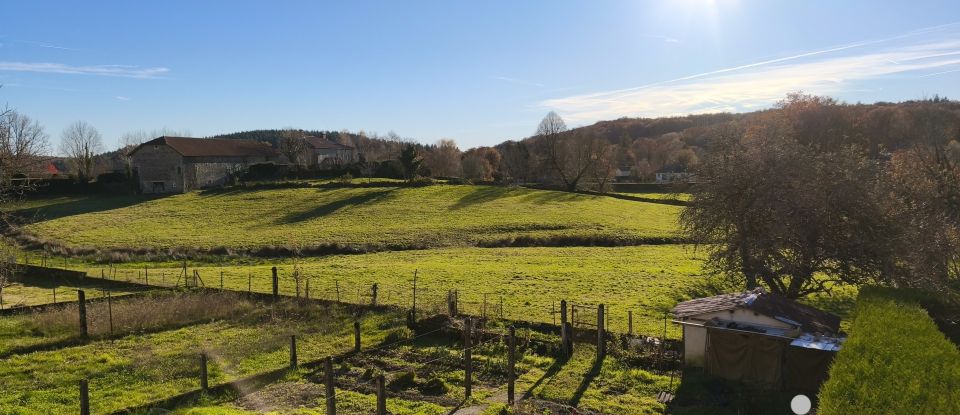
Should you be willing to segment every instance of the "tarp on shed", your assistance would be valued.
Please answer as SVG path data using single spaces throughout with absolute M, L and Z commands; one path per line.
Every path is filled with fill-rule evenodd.
M 726 379 L 776 388 L 780 388 L 782 384 L 782 363 L 788 341 L 758 334 L 711 328 L 707 327 L 706 371 L 712 375 Z
M 837 352 L 792 346 L 787 348 L 784 364 L 784 387 L 789 390 L 798 390 L 807 391 L 815 394 L 819 389 L 822 383 L 826 381 L 830 364 Z

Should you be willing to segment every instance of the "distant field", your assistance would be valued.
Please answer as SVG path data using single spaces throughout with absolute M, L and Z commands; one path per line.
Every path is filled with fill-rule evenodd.
M 670 200 L 689 201 L 692 199 L 692 195 L 688 193 L 639 193 L 621 192 L 617 192 L 617 194 L 636 197 L 649 199 L 662 200 Z
M 232 190 L 220 192 L 197 192 L 160 198 L 130 197 L 96 198 L 62 198 L 50 204 L 32 200 L 21 213 L 39 220 L 25 229 L 43 238 L 75 246 L 103 248 L 152 248 L 201 247 L 253 248 L 265 246 L 304 246 L 334 244 L 350 246 L 391 248 L 465 246 L 509 240 L 519 237 L 542 238 L 596 238 L 614 240 L 635 240 L 676 237 L 680 207 L 561 192 L 502 187 L 437 185 L 419 188 L 383 187 L 371 188 Z
M 691 247 L 680 245 L 654 245 L 650 246 L 608 248 L 586 247 L 556 248 L 459 248 L 306 258 L 300 262 L 303 274 L 310 279 L 311 297 L 334 299 L 338 285 L 342 301 L 368 302 L 371 284 L 378 283 L 380 302 L 410 306 L 413 275 L 417 271 L 420 308 L 441 307 L 448 289 L 457 289 L 464 307 L 471 313 L 481 313 L 483 297 L 487 295 L 489 314 L 494 314 L 502 295 L 505 317 L 532 321 L 553 322 L 551 307 L 564 298 L 572 303 L 590 304 L 605 303 L 610 307 L 611 326 L 618 331 L 626 331 L 628 309 L 633 311 L 635 332 L 659 336 L 663 329 L 663 311 L 671 307 L 681 291 L 702 280 L 701 258 Z M 245 291 L 249 280 L 254 291 L 267 292 L 271 291 L 270 266 L 275 263 L 262 263 L 255 265 L 229 265 L 221 267 L 208 264 L 189 265 L 190 273 L 196 268 L 206 286 L 218 286 L 222 270 L 226 288 Z M 174 284 L 180 271 L 179 264 L 167 263 L 165 268 L 154 268 L 158 264 L 148 264 L 151 283 Z M 293 260 L 278 261 L 281 293 L 293 295 L 297 286 L 291 276 Z M 118 278 L 139 278 L 142 264 L 126 264 L 117 273 Z M 95 277 L 101 274 L 101 266 L 93 265 L 83 269 Z M 668 333 L 676 338 L 680 332 L 670 324 Z M 305 295 L 305 281 L 300 287 Z
M 119 286 L 115 284 L 105 284 L 93 280 L 80 284 L 68 284 L 52 283 L 48 281 L 32 281 L 28 280 L 12 282 L 5 286 L 0 294 L 0 309 L 6 309 L 59 302 L 72 302 L 78 299 L 77 289 L 84 289 L 86 298 L 92 299 L 104 296 L 106 291 L 110 291 L 112 296 L 121 296 L 138 291 L 132 288 Z

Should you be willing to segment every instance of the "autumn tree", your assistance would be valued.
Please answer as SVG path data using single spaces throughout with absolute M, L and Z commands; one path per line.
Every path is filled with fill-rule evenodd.
M 497 171 L 500 165 L 501 158 L 500 154 L 495 148 L 489 147 L 479 147 L 465 151 L 462 162 L 463 177 L 468 179 L 482 181 L 489 181 L 494 180 Z
M 61 152 L 68 158 L 75 169 L 76 169 L 78 178 L 82 181 L 88 181 L 93 175 L 94 159 L 96 155 L 102 152 L 102 138 L 97 129 L 88 123 L 81 121 L 76 121 L 70 125 L 62 132 L 61 139 Z
M 424 165 L 431 173 L 434 177 L 454 177 L 460 174 L 461 153 L 455 141 L 451 139 L 442 139 L 429 151 L 424 155 Z
M 708 156 L 700 162 L 699 176 L 704 179 L 694 188 L 692 204 L 681 213 L 681 224 L 686 235 L 709 253 L 707 265 L 717 272 L 744 283 L 749 289 L 761 285 L 775 293 L 794 298 L 810 293 L 826 290 L 833 282 L 856 284 L 879 279 L 892 268 L 895 248 L 887 239 L 894 230 L 885 213 L 877 183 L 879 165 L 846 135 L 846 128 L 834 124 L 850 122 L 842 119 L 843 108 L 830 101 L 800 96 L 781 102 L 775 110 L 744 123 L 734 123 L 718 129 Z M 826 123 L 810 122 L 816 119 L 829 119 Z

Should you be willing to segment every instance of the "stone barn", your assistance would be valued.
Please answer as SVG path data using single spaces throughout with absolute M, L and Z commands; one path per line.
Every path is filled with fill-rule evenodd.
M 354 159 L 355 152 L 353 147 L 334 142 L 324 137 L 306 136 L 307 166 L 317 166 L 323 168 L 334 168 L 343 166 L 352 163 Z
M 702 367 L 709 374 L 726 379 L 761 385 L 776 389 L 814 391 L 826 379 L 828 366 L 845 339 L 839 333 L 840 317 L 780 296 L 756 290 L 696 299 L 679 303 L 672 311 L 676 323 L 681 325 L 683 330 L 683 359 L 685 367 Z
M 140 190 L 144 193 L 180 193 L 196 189 L 223 185 L 229 182 L 252 164 L 277 162 L 278 154 L 270 145 L 252 140 L 226 139 L 205 139 L 163 136 L 142 144 L 129 153 L 134 171 L 139 179 Z

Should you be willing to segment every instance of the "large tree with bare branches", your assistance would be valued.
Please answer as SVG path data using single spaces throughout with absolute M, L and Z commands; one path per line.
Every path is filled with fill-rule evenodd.
M 77 172 L 78 178 L 84 182 L 93 177 L 94 157 L 102 151 L 102 138 L 98 130 L 87 122 L 81 121 L 76 121 L 68 126 L 62 133 L 61 138 L 61 151 L 70 161 Z

